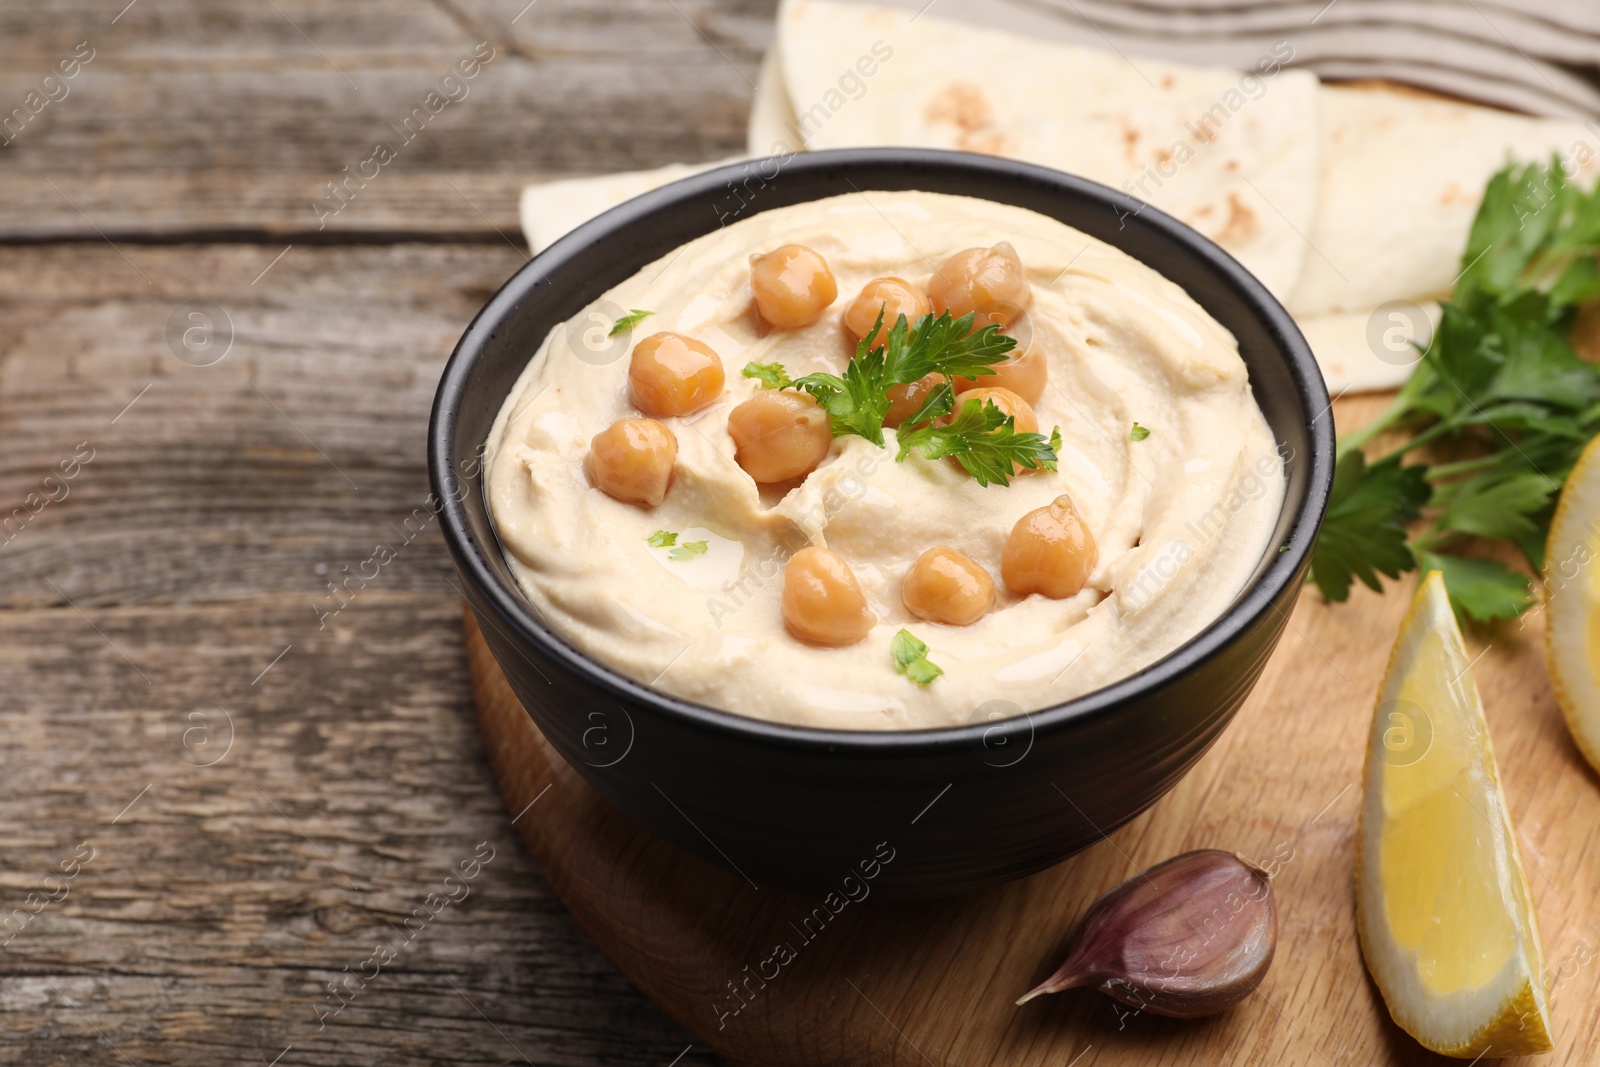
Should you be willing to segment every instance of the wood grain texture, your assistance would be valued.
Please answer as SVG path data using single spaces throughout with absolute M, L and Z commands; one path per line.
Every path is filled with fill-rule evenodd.
M 691 1040 L 632 988 L 575 924 L 515 839 L 484 763 L 471 711 L 453 571 L 434 525 L 414 518 L 427 495 L 423 433 L 435 380 L 462 324 L 523 257 L 507 245 L 297 248 L 251 285 L 277 251 L 257 245 L 113 249 L 101 241 L 0 251 L 0 530 L 0 665 L 0 1064 L 256 1064 L 303 1065 L 436 1062 L 667 1065 Z M 225 307 L 236 329 L 232 351 L 212 367 L 180 363 L 165 336 L 174 307 L 199 298 Z M 397 554 L 323 626 L 318 615 L 336 605 L 325 584 L 370 558 L 381 542 Z M 485 843 L 494 852 L 461 899 L 420 923 L 444 877 Z M 334 1010 L 326 985 L 367 970 L 379 944 L 396 953 L 320 1030 L 317 1009 Z M 17 527 L 13 509 L 54 484 L 67 490 Z M 94 453 L 73 478 L 46 483 L 84 442 Z M 93 854 L 72 879 L 59 874 L 83 846 Z M 679 1067 L 717 1062 L 697 1045 Z M 29 920 L 30 903 L 59 895 Z
M 707 1064 L 718 1062 L 629 986 L 572 921 L 508 831 L 471 724 L 452 570 L 435 529 L 405 538 L 426 495 L 423 432 L 437 372 L 469 318 L 522 259 L 515 196 L 525 180 L 727 155 L 742 145 L 750 88 L 776 0 L 522 0 L 178 5 L 71 0 L 50 6 L 0 2 L 0 114 L 7 114 L 82 40 L 95 58 L 0 151 L 0 707 L 0 925 L 85 845 L 94 859 L 0 951 L 0 1064 L 400 1063 Z M 321 230 L 311 202 L 371 151 L 480 40 L 496 50 L 466 97 L 445 107 Z M 329 983 L 359 972 L 481 841 L 496 851 L 463 900 L 442 910 L 321 1030 Z M 222 307 L 235 337 L 226 359 L 196 367 L 174 356 L 168 326 L 199 301 Z M 360 569 L 379 543 L 401 546 L 395 559 L 319 629 L 345 568 Z M 84 445 L 93 455 L 70 480 L 48 479 Z M 231 721 L 236 743 L 214 767 L 204 763 Z
M 81 41 L 94 49 L 94 59 L 0 149 L 0 233 L 35 239 L 85 233 L 138 234 L 244 229 L 279 234 L 319 229 L 311 203 L 385 142 L 396 154 L 321 232 L 516 232 L 515 191 L 527 180 L 717 158 L 742 150 L 755 72 L 770 35 L 776 0 L 509 0 L 359 0 L 345 4 L 292 0 L 242 7 L 213 2 L 176 6 L 140 1 L 112 24 L 120 4 L 70 0 L 45 10 L 15 2 L 0 7 L 0 116 L 11 111 Z M 421 130 L 406 131 L 405 119 L 481 41 L 494 55 Z
M 453 571 L 435 529 L 402 534 L 426 495 L 422 433 L 437 372 L 468 318 L 519 263 L 515 194 L 526 180 L 721 157 L 741 149 L 751 85 L 777 0 L 277 0 L 264 4 L 0 0 L 0 114 L 9 113 L 80 40 L 96 49 L 66 98 L 47 105 L 0 154 L 0 834 L 0 1064 L 542 1064 L 701 1067 L 722 1062 L 640 994 L 584 933 L 512 833 L 473 722 Z M 1353 623 L 1332 634 L 1341 612 L 1307 603 L 1296 622 L 1331 661 L 1293 632 L 1279 655 L 1311 662 L 1313 690 L 1250 706 L 1257 725 L 1234 732 L 1171 800 L 1073 865 L 1081 898 L 1144 862 L 1193 842 L 1300 848 L 1282 883 L 1296 945 L 1331 945 L 1329 967 L 1275 969 L 1274 1005 L 1193 1030 L 1135 1019 L 1121 1032 L 1105 1004 L 1059 1002 L 1014 1036 L 1050 1063 L 1070 1063 L 1078 1029 L 1096 1035 L 1085 1066 L 1117 1039 L 1167 1059 L 1216 1047 L 1238 1062 L 1370 1062 L 1328 1032 L 1372 1033 L 1373 995 L 1346 994 L 1355 956 L 1336 890 L 1348 844 L 1348 793 L 1319 821 L 1282 751 L 1315 746 L 1332 773 L 1354 775 L 1350 713 L 1332 695 L 1382 641 Z M 774 1043 L 818 1033 L 834 1048 L 876 1019 L 864 1052 L 885 1064 L 985 1057 L 985 1031 L 949 1036 L 988 1002 L 974 997 L 941 1022 L 895 983 L 918 971 L 957 991 L 978 983 L 1007 995 L 1050 963 L 1073 915 L 1012 924 L 1021 974 L 970 971 L 936 936 L 956 919 L 939 905 L 894 920 L 895 961 L 819 994 L 825 1011 L 798 1028 L 773 996 Z M 1549 886 L 1593 883 L 1594 853 L 1572 846 L 1571 825 L 1594 818 L 1544 691 L 1507 668 L 1486 696 L 1530 863 L 1552 964 L 1574 957 L 1588 917 Z M 310 205 L 480 40 L 497 50 L 468 97 L 446 108 L 322 230 Z M 168 329 L 198 302 L 220 305 L 233 327 L 234 347 L 212 367 L 179 361 Z M 1592 1045 L 1592 966 L 1557 989 L 1562 1049 Z M 720 898 L 703 898 L 643 947 L 658 957 L 695 950 Z M 327 584 L 402 539 L 397 556 L 332 616 Z M 430 912 L 429 897 L 486 843 L 493 852 L 462 899 Z M 330 983 L 368 972 L 379 944 L 396 948 L 375 976 L 344 986 L 347 1006 L 318 1029 Z M 765 929 L 733 930 L 709 959 L 743 966 Z M 671 885 L 703 877 L 692 861 L 639 846 Z M 1318 997 L 1333 1005 L 1316 1054 L 1299 1032 Z M 825 969 L 848 931 L 835 928 L 798 965 Z M 521 830 L 561 816 L 554 791 L 515 823 Z M 703 1030 L 689 986 L 660 994 Z M 83 445 L 94 453 L 69 481 L 49 480 Z M 1256 766 L 1235 781 L 1215 769 L 1219 759 Z M 623 845 L 632 830 L 613 815 L 601 827 Z
M 850 904 L 814 936 L 797 928 L 820 902 L 751 885 L 646 835 L 605 804 L 547 745 L 508 689 L 468 618 L 469 661 L 488 755 L 511 813 L 538 798 L 539 818 L 518 824 L 523 838 L 562 899 L 622 970 L 697 1037 L 735 1063 L 757 1067 L 1122 1065 L 1417 1064 L 1453 1062 L 1426 1052 L 1391 1022 L 1362 965 L 1355 931 L 1352 881 L 1362 758 L 1376 690 L 1408 598 L 1403 587 L 1381 597 L 1362 589 L 1344 605 L 1330 605 L 1309 587 L 1260 683 L 1225 736 L 1174 791 L 1134 822 L 1049 872 L 972 897 L 924 905 Z M 1281 940 L 1274 965 L 1256 994 L 1225 1015 L 1192 1023 L 1141 1016 L 1091 991 L 1075 991 L 1017 1008 L 1011 1002 L 1055 968 L 1090 902 L 1110 886 L 1173 854 L 1201 847 L 1229 848 L 1275 870 Z M 1600 916 L 1591 887 L 1600 884 L 1600 780 L 1577 753 L 1550 694 L 1543 667 L 1541 618 L 1535 613 L 1522 624 L 1470 635 L 1496 753 L 1538 911 L 1551 981 L 1556 1052 L 1541 1063 L 1589 1064 L 1600 1033 Z M 1341 402 L 1335 416 L 1353 426 L 1372 416 L 1381 397 Z M 749 978 L 783 943 L 796 957 L 768 982 Z

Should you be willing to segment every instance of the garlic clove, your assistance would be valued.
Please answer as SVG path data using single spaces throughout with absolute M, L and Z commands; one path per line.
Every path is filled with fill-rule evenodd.
M 1072 953 L 1053 975 L 1015 1002 L 1020 1005 L 1040 995 L 1091 986 L 1127 1005 L 1159 1015 L 1191 1019 L 1221 1012 L 1251 993 L 1265 976 L 1274 955 L 1277 935 L 1276 910 L 1269 874 L 1234 853 L 1209 848 L 1179 855 L 1136 875 L 1102 895 L 1089 909 Z

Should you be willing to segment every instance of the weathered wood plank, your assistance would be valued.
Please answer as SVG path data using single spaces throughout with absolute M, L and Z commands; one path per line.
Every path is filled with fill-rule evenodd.
M 505 245 L 296 248 L 251 285 L 276 252 L 256 246 L 113 247 L 103 243 L 0 250 L 0 499 L 2 520 L 31 493 L 67 488 L 0 543 L 0 768 L 0 942 L 0 1063 L 269 1063 L 290 1044 L 282 1065 L 394 1062 L 668 1064 L 690 1041 L 623 980 L 567 915 L 521 850 L 488 775 L 470 714 L 453 571 L 432 523 L 406 544 L 395 531 L 427 497 L 423 432 L 436 376 L 465 321 L 523 256 Z M 432 918 L 321 1032 L 315 1005 L 333 1009 L 326 987 L 366 961 L 483 841 L 495 852 L 464 898 Z M 232 351 L 211 367 L 181 363 L 165 339 L 173 307 L 199 298 L 225 307 L 236 331 Z M 323 626 L 317 612 L 336 605 L 324 582 L 369 558 L 380 539 L 400 551 Z M 59 478 L 83 441 L 94 450 L 72 478 Z M 29 893 L 56 895 L 28 921 Z M 717 1062 L 697 1047 L 680 1064 Z
M 0 749 L 9 785 L 0 801 L 0 902 L 10 941 L 0 959 L 0 1060 L 16 1063 L 167 1063 L 269 1062 L 291 1044 L 294 1065 L 411 1061 L 665 1064 L 689 1043 L 626 983 L 577 928 L 527 859 L 487 777 L 467 702 L 456 595 L 384 594 L 363 602 L 322 634 L 306 634 L 298 597 L 259 597 L 248 606 L 0 611 L 0 670 L 6 678 L 7 727 Z M 24 923 L 29 892 L 61 897 Z M 294 648 L 253 686 L 250 680 L 291 640 Z M 342 1010 L 326 983 L 349 979 Z M 466 860 L 476 877 L 443 883 Z M 392 948 L 393 960 L 369 962 L 380 945 Z M 212 729 L 213 747 L 198 744 L 202 724 Z M 714 1063 L 696 1050 L 683 1063 Z
M 423 553 L 403 546 L 406 520 L 427 498 L 424 431 L 437 375 L 464 325 L 493 289 L 522 262 L 522 253 L 506 246 L 293 249 L 252 285 L 277 252 L 257 247 L 123 248 L 97 244 L 0 251 L 0 305 L 9 328 L 0 340 L 0 487 L 0 606 L 40 606 L 62 602 L 51 583 L 81 606 L 238 601 L 265 592 L 299 595 L 305 620 L 315 627 L 317 605 L 337 606 L 326 585 L 369 558 L 381 539 L 401 552 L 371 585 L 377 590 L 448 591 L 449 566 L 429 523 Z M 167 338 L 175 312 L 203 301 L 222 307 L 233 327 L 232 349 L 214 366 L 193 366 L 176 358 Z M 59 468 L 86 457 L 70 479 Z
M 410 237 L 447 242 L 496 242 L 503 236 L 521 243 L 517 200 L 523 185 L 547 176 L 530 168 L 513 172 L 465 171 L 383 172 L 381 179 L 367 184 L 341 213 L 320 220 L 312 205 L 323 202 L 330 171 L 303 172 L 209 170 L 186 172 L 59 172 L 45 175 L 0 171 L 0 245 L 109 238 L 121 243 L 183 242 L 259 242 L 265 245 L 336 243 Z
M 770 36 L 775 0 L 541 0 L 521 14 L 527 0 L 327 4 L 287 0 L 258 7 L 136 5 L 111 25 L 118 6 L 75 2 L 45 14 L 16 6 L 0 13 L 0 134 L 12 142 L 0 148 L 0 236 L 192 231 L 243 227 L 278 233 L 309 230 L 487 232 L 491 224 L 514 233 L 514 188 L 526 180 L 715 158 L 741 150 L 756 68 Z M 94 57 L 21 124 L 2 121 L 83 40 Z M 331 211 L 326 184 L 350 173 L 371 176 L 339 214 L 324 218 L 310 206 L 319 196 Z M 382 142 L 395 158 L 362 168 Z M 459 77 L 463 60 L 479 67 L 471 79 Z M 454 69 L 457 83 L 439 84 Z

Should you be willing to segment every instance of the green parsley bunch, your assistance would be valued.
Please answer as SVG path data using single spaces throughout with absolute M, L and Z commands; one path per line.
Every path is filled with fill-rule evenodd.
M 1600 299 L 1600 193 L 1586 193 L 1569 182 L 1557 160 L 1548 165 L 1508 166 L 1491 179 L 1474 222 L 1453 297 L 1442 305 L 1442 320 L 1411 379 L 1374 423 L 1341 438 L 1329 510 L 1313 554 L 1312 577 L 1329 601 L 1345 600 L 1354 579 L 1381 592 L 1381 574 L 1392 579 L 1416 568 L 1442 570 L 1455 610 L 1478 621 L 1514 618 L 1534 603 L 1528 576 L 1495 560 L 1462 552 L 1474 539 L 1514 544 L 1535 573 L 1542 569 L 1545 542 L 1559 492 L 1584 445 L 1600 430 L 1600 371 L 1578 357 L 1567 340 L 1579 305 Z M 1402 444 L 1370 460 L 1362 449 L 1380 435 L 1396 429 L 1410 434 Z

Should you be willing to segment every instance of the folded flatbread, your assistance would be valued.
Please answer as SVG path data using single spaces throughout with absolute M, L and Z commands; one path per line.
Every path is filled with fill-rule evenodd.
M 1418 346 L 1426 347 L 1440 321 L 1441 312 L 1437 302 L 1401 300 L 1361 312 L 1333 312 L 1296 316 L 1296 321 L 1316 357 L 1331 393 L 1336 397 L 1343 394 L 1381 391 L 1398 387 L 1408 379 L 1421 356 Z
M 524 187 L 520 200 L 520 217 L 525 236 L 533 253 L 541 252 L 567 233 L 613 207 L 672 182 L 738 160 L 731 159 L 692 165 L 676 164 L 650 170 L 556 181 Z
M 760 71 L 748 126 L 747 147 L 752 158 L 802 151 L 806 145 L 797 133 L 798 125 L 790 103 L 783 77 L 779 48 L 773 47 L 765 56 Z
M 820 0 L 787 0 L 780 10 L 774 74 L 783 78 L 789 104 L 757 108 L 762 131 L 754 143 L 774 139 L 781 124 L 809 148 L 896 145 L 938 147 L 1022 158 L 1088 177 L 1150 202 L 1216 240 L 1281 297 L 1286 297 L 1298 279 L 1315 204 L 1318 168 L 1317 80 L 1304 72 L 1285 71 L 1269 54 L 1261 71 L 1249 72 L 1191 67 L 1025 37 L 896 9 Z
M 1251 73 L 1184 66 L 1025 37 L 908 11 L 819 0 L 786 0 L 780 12 L 777 39 L 763 66 L 749 126 L 750 154 L 883 144 L 953 148 L 1025 159 L 1110 184 L 1187 222 L 1231 252 L 1285 302 L 1303 329 L 1334 393 L 1392 388 L 1406 380 L 1415 362 L 1408 341 L 1427 334 L 1456 279 L 1470 226 L 1487 179 L 1509 159 L 1544 162 L 1556 153 L 1585 184 L 1600 174 L 1600 124 L 1531 118 L 1382 86 L 1324 87 L 1308 74 L 1265 66 Z M 714 163 L 551 183 L 524 190 L 521 217 L 535 252 L 595 214 L 671 181 L 720 164 Z
M 1554 153 L 1570 163 L 1579 180 L 1589 185 L 1600 168 L 1600 125 L 1532 118 L 1383 87 L 1325 87 L 1321 94 L 1321 122 L 1324 140 L 1320 198 L 1309 236 L 1311 250 L 1287 306 L 1297 316 L 1369 310 L 1386 301 L 1447 296 L 1459 275 L 1461 256 L 1486 183 L 1507 161 L 1546 162 Z
M 1229 251 L 1282 300 L 1301 269 L 1307 246 L 1290 220 L 1308 216 L 1314 209 L 1314 162 L 1306 145 L 1276 136 L 1273 131 L 1298 120 L 1304 106 L 1313 102 L 1316 82 L 1305 76 L 1287 76 L 1271 93 L 1234 116 L 1227 136 L 1205 145 L 1191 135 L 1193 104 L 1153 103 L 1129 108 L 1117 114 L 1031 120 L 993 128 L 998 154 L 1064 170 L 1118 188 L 1178 218 Z

